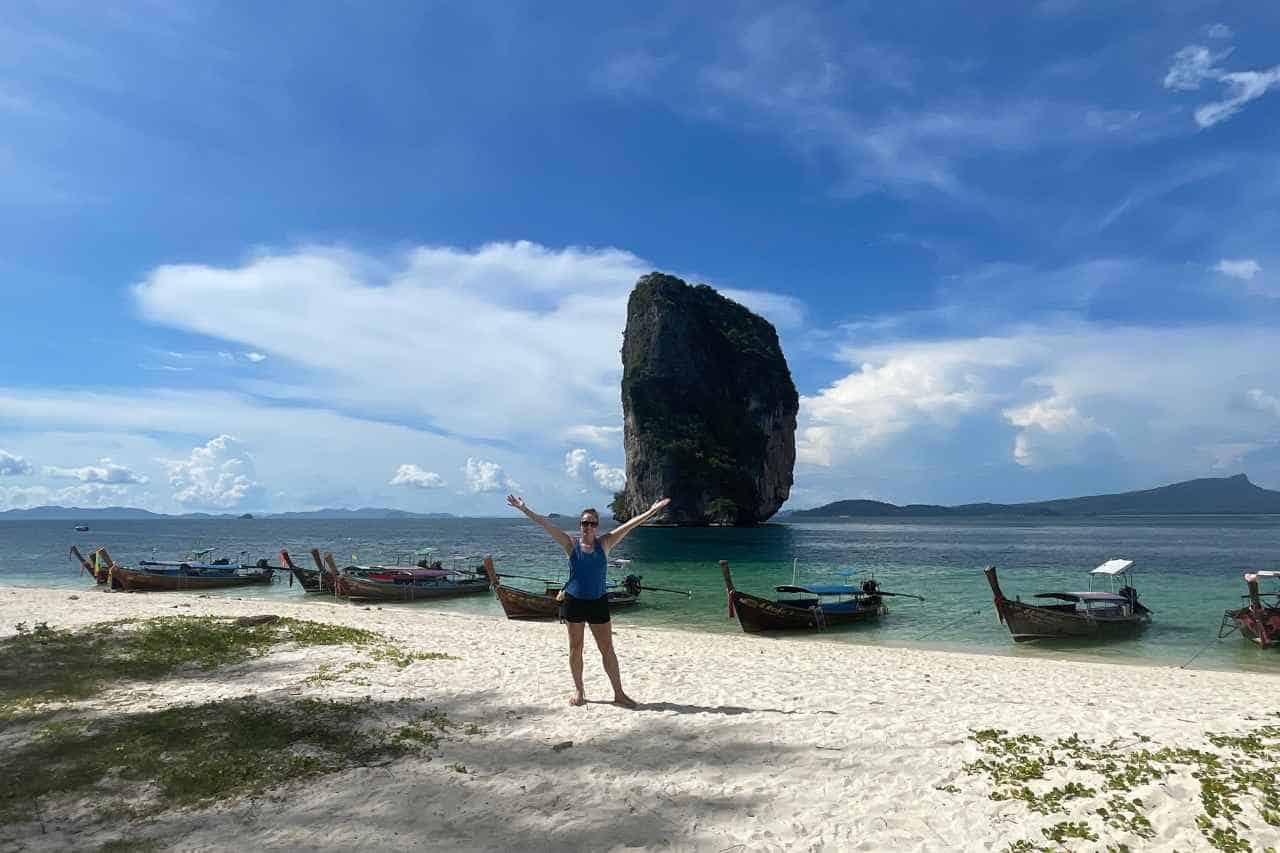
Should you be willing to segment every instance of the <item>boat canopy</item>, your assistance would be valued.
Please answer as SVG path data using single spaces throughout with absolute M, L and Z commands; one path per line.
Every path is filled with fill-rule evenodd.
M 799 586 L 788 585 L 776 586 L 775 591 L 783 593 L 802 593 L 820 596 L 853 595 L 862 595 L 861 589 L 855 586 L 827 584 L 815 584 L 817 585 Z
M 1252 572 L 1244 574 L 1245 580 L 1255 580 L 1261 578 L 1280 578 L 1280 571 L 1270 570 L 1263 570 L 1261 571 Z
M 1074 602 L 1084 601 L 1121 603 L 1129 601 L 1123 596 L 1107 592 L 1085 591 L 1077 592 L 1054 592 L 1040 593 L 1032 596 L 1036 598 L 1051 598 Z
M 1090 574 L 1109 575 L 1116 575 L 1124 572 L 1134 565 L 1134 560 L 1113 559 L 1105 562 L 1096 568 L 1091 570 Z

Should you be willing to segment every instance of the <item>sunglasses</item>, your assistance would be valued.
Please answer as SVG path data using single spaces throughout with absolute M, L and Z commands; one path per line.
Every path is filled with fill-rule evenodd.
M 584 520 L 579 522 L 581 526 L 597 527 L 599 523 L 595 521 L 590 521 Z

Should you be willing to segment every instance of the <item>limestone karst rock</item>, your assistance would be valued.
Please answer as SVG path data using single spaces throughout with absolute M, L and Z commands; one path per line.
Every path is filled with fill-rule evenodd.
M 685 525 L 719 523 L 750 525 L 769 519 L 787 499 L 793 482 L 798 395 L 772 324 L 706 285 L 691 286 L 674 276 L 652 273 L 641 278 L 630 296 L 624 337 L 622 395 L 627 478 L 625 490 L 614 503 L 615 516 L 622 521 L 644 511 L 660 496 L 672 497 L 672 503 L 657 521 Z

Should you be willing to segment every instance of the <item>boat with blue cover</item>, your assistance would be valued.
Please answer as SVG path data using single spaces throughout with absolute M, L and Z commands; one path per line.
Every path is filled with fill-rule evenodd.
M 728 562 L 721 560 L 720 564 L 729 604 L 729 617 L 737 619 L 744 632 L 752 633 L 789 630 L 825 631 L 834 628 L 867 623 L 877 620 L 887 612 L 883 600 L 887 595 L 923 599 L 919 596 L 884 591 L 873 577 L 857 585 L 824 583 L 782 585 L 775 587 L 775 591 L 789 597 L 769 599 L 740 592 L 734 586 Z

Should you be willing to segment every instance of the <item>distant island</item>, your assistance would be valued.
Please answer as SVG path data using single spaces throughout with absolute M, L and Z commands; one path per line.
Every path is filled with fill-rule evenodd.
M 448 518 L 457 517 L 449 513 L 417 513 L 395 509 L 379 508 L 342 509 L 331 508 L 309 511 L 260 514 L 217 514 L 203 513 L 165 514 L 133 507 L 121 507 L 85 508 L 54 506 L 42 506 L 30 508 L 0 511 L 0 520 L 79 520 L 85 518 L 120 520 L 177 518 L 182 519 L 330 519 L 363 519 L 384 520 Z
M 953 506 L 914 504 L 903 506 L 872 500 L 843 500 L 806 510 L 798 510 L 780 514 L 779 520 L 829 520 L 849 518 L 996 517 L 1061 517 L 1142 515 L 1280 514 L 1280 492 L 1262 488 L 1252 483 L 1244 473 L 1229 477 L 1196 479 L 1146 490 L 1015 504 L 978 503 Z

